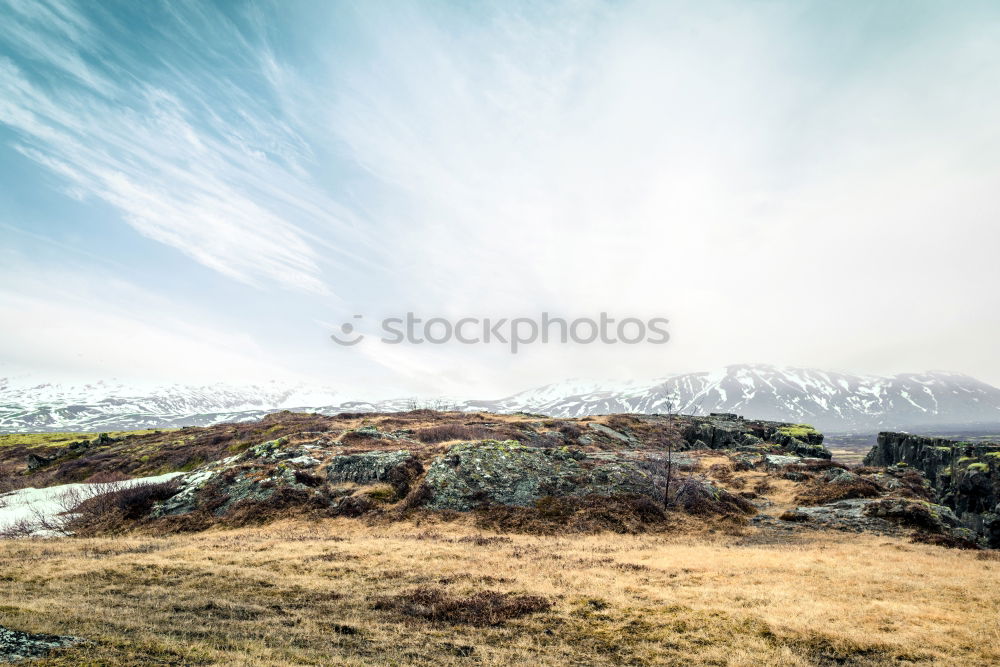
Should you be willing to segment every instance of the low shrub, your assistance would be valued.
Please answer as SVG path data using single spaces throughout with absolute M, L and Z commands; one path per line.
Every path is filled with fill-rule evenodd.
M 583 435 L 583 430 L 576 425 L 568 422 L 560 425 L 557 430 L 566 437 L 573 440 L 577 439 Z
M 927 544 L 949 548 L 969 550 L 979 550 L 980 546 L 972 540 L 957 536 L 945 534 L 924 532 L 920 531 L 911 536 L 911 542 L 918 543 Z
M 897 491 L 900 495 L 914 498 L 928 500 L 932 500 L 934 496 L 934 492 L 927 482 L 926 478 L 919 472 L 915 470 L 907 470 L 896 476 L 903 487 Z
M 373 609 L 392 611 L 405 616 L 419 618 L 430 621 L 479 626 L 498 626 L 511 619 L 522 617 L 529 614 L 547 611 L 552 607 L 552 603 L 542 596 L 526 595 L 485 590 L 464 597 L 449 595 L 444 589 L 437 587 L 424 587 L 403 594 L 378 598 L 373 605 Z
M 733 472 L 733 467 L 728 464 L 714 464 L 709 467 L 708 472 L 709 476 L 720 481 L 727 482 L 731 481 Z
M 585 533 L 612 532 L 622 534 L 634 534 L 665 531 L 669 526 L 667 515 L 662 507 L 646 496 L 635 495 L 603 496 L 591 495 L 582 497 L 545 497 L 538 500 L 533 507 L 493 506 L 477 509 L 474 514 L 477 527 L 502 532 L 513 532 L 543 535 L 568 532 Z
M 453 423 L 424 428 L 416 431 L 415 437 L 422 442 L 430 444 L 455 440 L 471 441 L 491 438 L 495 435 L 486 428 L 478 426 L 470 426 L 463 424 Z
M 840 483 L 834 482 L 828 483 L 817 480 L 812 481 L 807 487 L 796 495 L 795 500 L 796 504 L 809 506 L 826 504 L 846 499 L 878 497 L 880 488 L 872 482 L 864 479 L 858 479 L 848 482 Z
M 702 480 L 693 477 L 689 477 L 678 480 L 676 488 L 672 493 L 672 506 L 689 514 L 707 516 L 711 515 L 742 519 L 747 516 L 756 513 L 756 509 L 750 501 L 743 497 L 714 486 Z
M 67 508 L 69 517 L 62 527 L 64 531 L 75 535 L 84 536 L 102 534 L 119 534 L 130 530 L 151 511 L 155 503 L 169 499 L 177 493 L 177 486 L 171 482 L 152 484 L 127 485 L 121 482 L 113 482 L 102 486 L 95 494 L 88 497 L 80 496 L 74 499 L 70 497 L 62 501 Z M 79 502 L 73 504 L 78 498 Z
M 296 482 L 312 488 L 321 486 L 326 480 L 322 477 L 304 470 L 294 470 L 294 478 Z

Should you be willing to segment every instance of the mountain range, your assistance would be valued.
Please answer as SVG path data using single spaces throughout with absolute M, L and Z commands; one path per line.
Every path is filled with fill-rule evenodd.
M 965 375 L 938 371 L 902 374 L 888 377 L 839 373 L 819 370 L 743 364 L 728 366 L 718 371 L 681 374 L 644 382 L 615 383 L 571 380 L 536 388 L 497 400 L 451 400 L 423 401 L 405 398 L 377 401 L 349 401 L 337 390 L 300 385 L 288 386 L 272 383 L 246 386 L 214 385 L 197 387 L 174 385 L 140 389 L 117 383 L 102 382 L 86 385 L 26 385 L 0 379 L 0 432 L 67 431 L 104 431 L 200 425 L 256 419 L 271 412 L 286 409 L 334 414 L 340 412 L 396 411 L 424 407 L 470 411 L 514 412 L 518 411 L 564 417 L 627 412 L 703 414 L 726 411 L 760 419 L 809 423 L 827 432 L 854 432 L 1000 424 L 1000 389 Z

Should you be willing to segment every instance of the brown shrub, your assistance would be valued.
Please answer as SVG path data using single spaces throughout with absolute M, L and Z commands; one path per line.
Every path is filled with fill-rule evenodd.
M 548 611 L 553 604 L 541 596 L 497 592 L 488 590 L 462 597 L 449 595 L 443 588 L 429 588 L 419 588 L 400 595 L 378 598 L 373 605 L 373 609 L 392 611 L 405 616 L 419 618 L 430 621 L 481 626 L 498 626 L 509 620 L 534 613 Z
M 970 550 L 976 550 L 980 549 L 979 545 L 973 541 L 957 536 L 945 534 L 921 532 L 914 533 L 911 537 L 911 541 L 915 543 L 920 543 L 933 545 L 948 548 Z
M 902 495 L 909 497 L 928 500 L 932 500 L 934 496 L 934 492 L 929 486 L 925 484 L 926 480 L 922 474 L 915 470 L 908 470 L 897 476 L 902 485 L 898 492 Z
M 740 490 L 746 487 L 747 482 L 745 478 L 739 477 L 732 477 L 726 480 L 726 484 L 733 489 Z
M 81 499 L 79 503 L 68 509 L 71 517 L 64 525 L 63 529 L 75 535 L 119 534 L 130 530 L 149 513 L 155 503 L 168 499 L 177 493 L 177 486 L 171 482 L 127 486 L 118 482 L 107 484 L 107 490 L 102 493 Z
M 325 482 L 324 478 L 315 474 L 302 470 L 294 470 L 294 478 L 296 482 L 312 488 L 319 487 Z
M 566 437 L 570 439 L 575 440 L 583 435 L 583 430 L 577 425 L 572 423 L 564 422 L 556 429 Z
M 495 506 L 475 510 L 476 526 L 496 531 L 535 534 L 612 532 L 623 534 L 635 534 L 662 531 L 668 529 L 668 518 L 663 508 L 647 497 L 638 495 L 600 496 L 593 495 L 581 497 L 547 497 L 539 499 L 533 507 Z
M 721 463 L 711 465 L 708 470 L 708 475 L 721 481 L 727 482 L 731 480 L 733 472 L 733 467 L 728 464 Z
M 348 496 L 339 500 L 334 507 L 329 510 L 329 515 L 355 518 L 363 516 L 375 510 L 375 503 L 363 496 Z
M 795 502 L 800 505 L 821 505 L 847 499 L 878 497 L 879 489 L 873 482 L 863 479 L 859 479 L 854 481 L 842 483 L 827 483 L 820 481 L 812 481 L 808 487 L 801 491 L 795 496 Z
M 422 442 L 430 444 L 454 440 L 464 440 L 469 441 L 487 439 L 496 437 L 487 429 L 480 426 L 469 426 L 457 423 L 451 423 L 421 429 L 415 432 L 415 437 Z
M 690 477 L 678 481 L 676 490 L 672 493 L 672 502 L 673 506 L 689 514 L 705 516 L 714 515 L 740 519 L 756 513 L 756 509 L 752 503 L 745 498 L 731 493 L 723 489 L 715 488 L 703 481 Z
M 383 438 L 376 434 L 362 431 L 349 431 L 340 436 L 339 443 L 345 446 L 358 447 L 362 450 L 393 448 L 396 443 L 389 439 Z
M 494 546 L 502 544 L 509 544 L 513 542 L 509 537 L 499 536 L 473 535 L 475 536 L 468 536 L 458 539 L 458 543 L 470 543 L 479 546 Z
M 446 423 L 417 430 L 414 436 L 419 441 L 430 444 L 454 440 L 471 441 L 488 439 L 503 440 L 516 440 L 523 443 L 539 437 L 533 432 L 526 432 L 511 424 L 500 424 L 472 425 L 460 423 Z
M 85 483 L 104 484 L 109 484 L 118 482 L 122 482 L 131 478 L 118 471 L 107 472 L 101 471 L 92 475 L 85 480 Z

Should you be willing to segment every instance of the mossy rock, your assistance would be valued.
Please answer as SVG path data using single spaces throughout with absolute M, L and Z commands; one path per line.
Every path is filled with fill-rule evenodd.
M 418 460 L 408 450 L 397 450 L 395 451 L 379 451 L 337 456 L 327 467 L 327 479 L 333 483 L 351 482 L 359 484 L 388 483 L 398 488 L 404 486 L 413 478 L 424 470 Z
M 456 444 L 432 462 L 425 479 L 427 494 L 426 504 L 429 508 L 463 511 L 490 504 L 529 507 L 542 497 L 633 494 L 656 498 L 661 496 L 658 485 L 662 486 L 665 467 L 661 461 L 644 460 L 628 452 L 604 452 L 589 454 L 573 448 L 539 448 L 526 446 L 512 440 L 505 441 L 487 440 L 478 442 Z

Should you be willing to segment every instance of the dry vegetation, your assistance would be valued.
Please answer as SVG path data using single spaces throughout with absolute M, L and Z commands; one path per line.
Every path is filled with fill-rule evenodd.
M 214 426 L 110 433 L 110 441 L 68 452 L 67 445 L 95 440 L 97 433 L 16 434 L 0 436 L 0 493 L 25 486 L 45 486 L 77 482 L 94 482 L 115 474 L 118 478 L 148 476 L 177 471 L 189 471 L 207 462 L 223 458 L 265 441 L 303 433 L 324 433 L 335 438 L 346 433 L 345 445 L 354 445 L 357 451 L 384 448 L 388 443 L 348 433 L 362 426 L 374 426 L 385 431 L 404 430 L 415 439 L 432 447 L 443 443 L 474 439 L 511 439 L 538 445 L 545 444 L 539 429 L 568 430 L 580 435 L 579 422 L 606 420 L 587 418 L 574 423 L 528 415 L 505 415 L 414 410 L 402 413 L 345 413 L 334 416 L 285 412 L 274 413 L 254 422 L 225 424 Z M 27 476 L 26 459 L 28 454 L 59 458 Z
M 116 490 L 78 505 L 71 527 L 77 538 L 0 540 L 0 625 L 24 631 L 85 637 L 90 643 L 51 654 L 40 665 L 343 664 L 813 665 L 1000 664 L 1000 590 L 995 584 L 1000 568 L 996 553 L 955 550 L 938 535 L 922 535 L 923 544 L 896 537 L 814 530 L 793 511 L 799 505 L 842 497 L 867 497 L 869 483 L 819 484 L 824 471 L 844 466 L 826 461 L 770 469 L 749 468 L 727 453 L 688 450 L 694 462 L 678 468 L 676 501 L 669 511 L 644 496 L 543 498 L 533 507 L 485 507 L 468 513 L 423 511 L 410 502 L 420 490 L 372 484 L 336 519 L 294 497 L 278 494 L 268 504 L 214 519 L 210 511 L 156 524 L 135 521 L 170 491 L 169 484 Z M 628 416 L 567 421 L 524 415 L 503 416 L 415 411 L 393 415 L 281 416 L 272 421 L 133 436 L 24 478 L 49 482 L 81 477 L 112 483 L 123 474 L 188 466 L 190 460 L 217 458 L 266 439 L 299 433 L 291 438 L 337 437 L 347 452 L 386 448 L 390 432 L 407 433 L 408 447 L 427 455 L 443 452 L 451 441 L 498 436 L 534 443 L 555 433 L 594 436 L 586 421 L 606 423 L 631 437 L 660 441 L 677 435 Z M 699 495 L 689 475 L 696 471 L 736 495 L 724 501 Z M 749 522 L 755 504 L 789 524 L 785 527 Z M 901 476 L 901 495 L 917 499 L 926 494 L 917 477 Z M 921 529 L 921 516 L 891 517 Z M 300 470 L 305 485 L 322 479 Z M 593 439 L 589 447 L 623 447 Z M 366 424 L 378 432 L 350 431 Z
M 84 636 L 93 643 L 54 654 L 39 664 L 423 664 L 702 664 L 763 665 L 850 664 L 996 664 L 1000 659 L 998 561 L 981 553 L 950 550 L 883 537 L 803 532 L 777 543 L 747 528 L 735 534 L 577 535 L 563 537 L 484 534 L 467 518 L 446 523 L 425 517 L 418 522 L 372 525 L 354 520 L 287 521 L 265 527 L 158 537 L 92 538 L 0 541 L 0 625 L 38 632 Z

